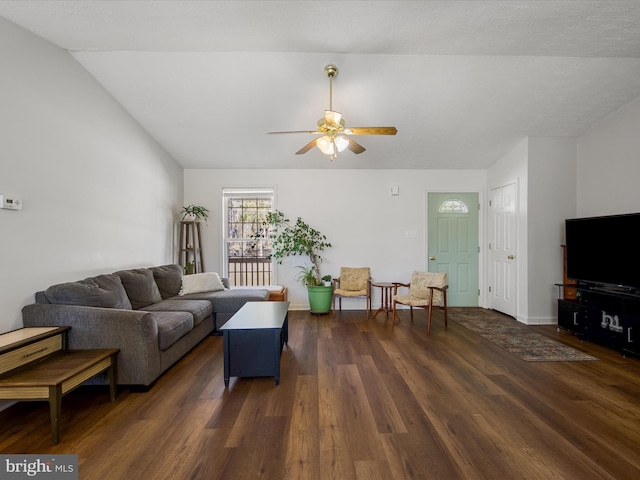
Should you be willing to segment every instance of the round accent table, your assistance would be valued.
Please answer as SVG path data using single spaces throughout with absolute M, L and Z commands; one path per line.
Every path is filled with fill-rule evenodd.
M 388 319 L 389 312 L 392 312 L 392 307 L 393 291 L 397 283 L 398 282 L 371 282 L 372 287 L 376 287 L 381 289 L 381 302 L 380 307 L 376 312 L 373 317 L 374 319 L 381 312 L 385 312 L 386 318 Z

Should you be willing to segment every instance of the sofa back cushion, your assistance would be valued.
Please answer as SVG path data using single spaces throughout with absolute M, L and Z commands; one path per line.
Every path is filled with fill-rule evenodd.
M 35 302 L 38 304 L 49 304 L 51 303 L 46 296 L 44 291 L 37 291 L 35 295 Z
M 120 277 L 123 286 L 130 301 L 132 308 L 136 310 L 161 301 L 162 297 L 155 281 L 153 273 L 150 269 L 144 268 L 114 272 Z
M 51 286 L 45 290 L 44 294 L 48 301 L 53 304 L 59 304 L 98 307 L 124 309 L 131 310 L 132 306 L 128 298 L 119 276 L 111 274 L 97 276 L 74 282 L 59 284 Z
M 150 268 L 154 276 L 158 288 L 163 299 L 167 299 L 178 295 L 182 285 L 183 268 L 180 265 L 174 264 L 159 266 Z

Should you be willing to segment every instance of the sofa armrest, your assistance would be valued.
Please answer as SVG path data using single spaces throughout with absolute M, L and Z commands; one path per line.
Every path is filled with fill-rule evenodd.
M 51 304 L 32 304 L 24 307 L 22 311 L 24 327 L 45 326 L 70 326 L 69 337 L 69 349 L 91 349 L 114 348 L 120 349 L 117 359 L 117 384 L 150 385 L 160 374 L 160 356 L 158 342 L 158 328 L 156 319 L 153 313 L 143 311 Z

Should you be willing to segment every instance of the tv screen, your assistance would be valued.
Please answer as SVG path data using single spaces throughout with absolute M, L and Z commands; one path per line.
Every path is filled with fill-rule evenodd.
M 565 219 L 567 275 L 570 279 L 575 280 L 632 289 L 636 290 L 640 288 L 640 213 L 596 217 Z

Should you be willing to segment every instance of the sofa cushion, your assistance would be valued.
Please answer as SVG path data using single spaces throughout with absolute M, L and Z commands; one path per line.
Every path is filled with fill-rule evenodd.
M 168 349 L 178 340 L 190 332 L 194 326 L 193 316 L 187 312 L 163 312 L 161 311 L 152 313 L 156 318 L 158 329 L 158 339 L 159 349 L 163 351 Z
M 193 315 L 194 326 L 200 324 L 203 320 L 212 315 L 213 309 L 211 302 L 206 300 L 186 300 L 181 297 L 177 297 L 174 299 L 163 300 L 157 303 L 149 305 L 142 310 L 156 313 L 160 311 L 171 312 L 188 312 Z
M 155 281 L 153 273 L 150 269 L 143 268 L 115 272 L 120 278 L 124 287 L 133 309 L 140 309 L 154 303 L 160 302 L 162 297 Z
M 248 290 L 263 289 L 267 289 L 269 293 L 269 301 L 287 301 L 287 288 L 281 285 L 263 285 L 259 286 L 235 286 L 231 288 L 238 290 Z
M 182 286 L 179 295 L 183 295 L 195 293 L 221 291 L 225 288 L 218 274 L 213 272 L 207 272 L 198 274 L 186 275 L 182 277 Z
M 183 268 L 179 265 L 175 264 L 170 264 L 151 268 L 150 269 L 154 276 L 158 288 L 163 299 L 166 299 L 178 295 L 182 285 Z
M 265 289 L 256 288 L 254 289 L 223 290 L 214 292 L 205 292 L 176 297 L 182 299 L 198 299 L 209 300 L 212 304 L 214 313 L 222 312 L 226 313 L 230 312 L 235 314 L 247 301 L 266 301 L 269 297 L 269 291 Z
M 128 298 L 119 276 L 112 274 L 92 277 L 79 281 L 60 284 L 51 286 L 45 290 L 44 294 L 48 301 L 53 304 L 59 304 L 124 309 L 131 310 L 132 306 Z

